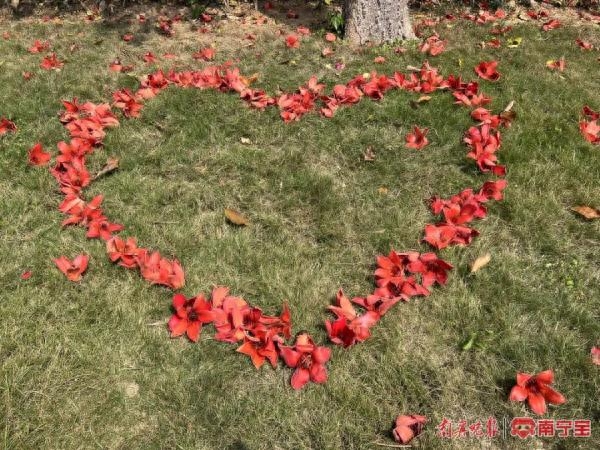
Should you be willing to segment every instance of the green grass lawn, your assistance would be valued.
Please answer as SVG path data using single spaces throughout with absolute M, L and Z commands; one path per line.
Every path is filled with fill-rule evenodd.
M 405 54 L 394 54 L 394 46 L 356 49 L 339 42 L 332 46 L 347 66 L 339 74 L 320 53 L 326 44 L 320 32 L 303 39 L 300 50 L 290 50 L 268 29 L 257 32 L 256 46 L 238 46 L 248 29 L 208 34 L 190 33 L 184 23 L 170 40 L 145 27 L 129 45 L 120 38 L 129 25 L 87 24 L 77 16 L 57 23 L 32 20 L 0 22 L 0 32 L 10 31 L 11 40 L 0 39 L 0 114 L 16 121 L 19 132 L 0 137 L 0 444 L 5 448 L 328 448 L 380 448 L 375 443 L 394 444 L 389 434 L 397 414 L 426 414 L 430 423 L 414 444 L 422 448 L 479 448 L 486 441 L 437 438 L 435 427 L 444 417 L 457 421 L 534 415 L 525 404 L 507 401 L 517 371 L 555 370 L 555 388 L 565 395 L 568 403 L 551 409 L 546 417 L 592 419 L 593 438 L 531 440 L 526 444 L 514 438 L 488 440 L 489 448 L 599 448 L 599 368 L 591 364 L 589 348 L 600 343 L 600 221 L 584 221 L 568 209 L 577 204 L 600 206 L 600 147 L 585 142 L 577 128 L 582 105 L 600 109 L 600 65 L 597 51 L 583 52 L 574 43 L 579 36 L 600 47 L 599 26 L 577 23 L 544 34 L 538 24 L 516 23 L 506 38 L 523 37 L 519 48 L 480 49 L 478 42 L 491 40 L 490 27 L 461 22 L 436 28 L 449 42 L 447 52 L 428 60 L 444 74 L 455 73 L 474 80 L 473 67 L 482 60 L 498 59 L 502 77 L 498 83 L 479 82 L 497 112 L 514 100 L 517 119 L 504 133 L 499 159 L 509 167 L 504 201 L 490 204 L 488 218 L 473 225 L 482 233 L 469 247 L 445 249 L 439 254 L 454 265 L 447 287 L 436 289 L 430 297 L 398 305 L 380 321 L 370 340 L 349 349 L 333 347 L 327 384 L 294 391 L 289 386 L 290 369 L 255 368 L 234 346 L 212 340 L 210 326 L 197 344 L 168 337 L 171 290 L 149 285 L 136 273 L 110 264 L 101 241 L 88 241 L 82 228 L 61 228 L 56 183 L 47 170 L 28 166 L 27 151 L 38 140 L 49 150 L 68 136 L 57 118 L 61 98 L 108 102 L 112 91 L 138 83 L 133 76 L 109 72 L 108 65 L 116 56 L 140 75 L 155 69 L 140 60 L 146 51 L 180 54 L 179 67 L 202 67 L 190 54 L 214 41 L 219 63 L 233 58 L 244 74 L 260 73 L 256 87 L 292 91 L 314 74 L 330 87 L 371 69 L 389 74 L 425 60 L 412 43 Z M 296 123 L 284 124 L 275 108 L 260 112 L 246 108 L 236 95 L 171 87 L 147 103 L 139 120 L 121 120 L 121 127 L 108 131 L 104 147 L 92 156 L 87 165 L 97 171 L 110 155 L 121 158 L 120 170 L 93 183 L 87 195 L 104 193 L 106 214 L 144 245 L 180 259 L 186 271 L 186 294 L 208 293 L 214 284 L 225 285 L 267 313 L 278 314 L 283 300 L 290 302 L 294 331 L 308 330 L 319 344 L 329 342 L 322 322 L 332 316 L 325 310 L 341 286 L 351 297 L 373 290 L 374 257 L 391 249 L 429 251 L 420 241 L 424 225 L 435 221 L 424 201 L 434 195 L 448 197 L 468 187 L 477 188 L 489 178 L 478 172 L 460 139 L 472 122 L 467 109 L 456 106 L 448 92 L 433 93 L 431 101 L 411 108 L 415 95 L 393 90 L 380 103 L 366 99 L 354 107 L 340 108 L 332 120 L 309 114 Z M 51 262 L 54 257 L 89 253 L 91 264 L 81 283 L 69 283 Z M 25 51 L 37 39 L 48 40 L 65 65 L 60 72 L 39 70 L 40 56 Z M 404 148 L 404 137 L 414 124 L 430 128 L 430 145 L 420 152 Z M 252 223 L 239 229 L 225 222 L 223 208 L 241 210 Z M 469 263 L 488 251 L 492 262 L 472 276 Z M 565 56 L 568 68 L 561 74 L 546 69 L 545 61 Z M 371 145 L 377 160 L 366 163 L 362 154 Z M 478 344 L 465 351 L 461 347 L 476 332 Z M 35 72 L 31 81 L 23 81 L 22 71 Z M 34 274 L 25 282 L 19 276 L 28 269 Z M 372 64 L 379 54 L 388 61 Z

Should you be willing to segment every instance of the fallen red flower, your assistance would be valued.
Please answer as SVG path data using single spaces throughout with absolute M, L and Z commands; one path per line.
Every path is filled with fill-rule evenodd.
M 557 70 L 561 72 L 563 72 L 566 66 L 566 62 L 563 56 L 560 59 L 556 60 L 550 60 L 546 62 L 546 67 L 550 69 L 551 70 Z
M 272 105 L 276 103 L 275 99 L 271 97 L 262 90 L 245 89 L 240 93 L 240 97 L 247 102 L 253 107 L 257 109 L 263 110 L 268 106 Z
M 406 142 L 405 146 L 408 148 L 419 150 L 423 149 L 427 144 L 428 146 L 429 141 L 426 136 L 429 130 L 428 128 L 421 129 L 414 125 L 412 133 L 408 133 L 405 138 Z
M 380 295 L 384 297 L 401 299 L 405 301 L 414 296 L 428 296 L 431 292 L 427 289 L 436 282 L 441 285 L 445 284 L 447 280 L 447 272 L 453 268 L 450 264 L 440 259 L 433 253 L 420 254 L 416 252 L 399 253 L 392 250 L 388 256 L 377 256 L 377 268 L 374 274 L 378 288 L 373 295 Z M 382 316 L 386 311 L 381 311 Z M 420 276 L 420 280 L 416 277 Z
M 482 124 L 488 124 L 492 128 L 497 128 L 502 123 L 502 118 L 498 115 L 493 114 L 488 110 L 482 107 L 478 107 L 471 112 L 471 116 L 474 120 L 482 122 Z
M 593 50 L 594 48 L 594 46 L 590 43 L 581 39 L 577 38 L 575 42 L 581 49 L 586 50 Z
M 156 58 L 154 54 L 151 52 L 147 52 L 143 57 L 143 59 L 146 63 L 151 64 L 156 62 Z
M 392 433 L 395 441 L 401 444 L 408 444 L 412 439 L 420 434 L 427 420 L 426 416 L 416 415 L 399 415 L 396 420 L 394 428 Z
M 446 40 L 441 40 L 436 33 L 425 40 L 419 47 L 420 52 L 428 54 L 432 56 L 436 56 L 440 54 L 445 51 L 445 49 L 447 42 Z
M 497 201 L 501 201 L 503 199 L 503 195 L 502 191 L 506 188 L 507 184 L 507 180 L 500 180 L 496 181 L 488 181 L 484 183 L 478 194 L 480 196 L 484 197 L 488 200 L 492 199 Z
M 509 397 L 510 401 L 523 401 L 527 400 L 529 405 L 534 413 L 541 415 L 545 414 L 547 409 L 546 403 L 557 405 L 567 402 L 564 396 L 553 389 L 549 385 L 553 383 L 554 379 L 554 374 L 552 370 L 547 370 L 532 376 L 525 373 L 517 373 L 517 384 L 512 389 Z
M 291 380 L 291 387 L 296 390 L 300 389 L 310 381 L 321 384 L 326 382 L 328 377 L 325 365 L 330 358 L 331 352 L 329 348 L 316 346 L 310 335 L 303 333 L 297 336 L 296 341 L 293 347 L 279 345 L 280 354 L 287 366 L 296 369 L 293 374 Z
M 110 240 L 113 236 L 114 233 L 121 231 L 124 229 L 123 225 L 112 223 L 108 221 L 105 217 L 101 217 L 92 221 L 88 224 L 88 231 L 85 237 L 92 239 L 99 238 L 105 241 Z
M 495 48 L 499 48 L 501 47 L 501 43 L 499 39 L 493 39 L 484 44 L 487 45 L 488 47 Z
M 560 27 L 561 25 L 560 21 L 556 19 L 553 19 L 547 22 L 542 25 L 542 30 L 546 32 Z
M 310 29 L 304 26 L 298 26 L 296 31 L 297 31 L 298 34 L 306 36 L 309 36 L 311 32 L 310 33 Z
M 322 49 L 321 55 L 324 57 L 328 57 L 334 54 L 334 52 L 330 47 L 326 47 Z
M 435 225 L 427 224 L 425 228 L 425 235 L 423 240 L 438 250 L 445 248 L 451 245 L 465 246 L 470 244 L 473 238 L 479 235 L 478 231 L 472 228 L 444 223 L 440 223 Z
M 102 195 L 95 196 L 88 204 L 77 195 L 70 194 L 65 196 L 65 198 L 59 206 L 59 210 L 65 214 L 70 216 L 62 222 L 62 226 L 77 225 L 87 226 L 90 222 L 104 217 L 100 206 L 103 199 Z
M 20 276 L 20 279 L 25 281 L 30 279 L 32 277 L 32 273 L 30 270 L 26 270 L 28 271 L 24 271 Z
M 38 53 L 44 52 L 50 48 L 50 45 L 48 41 L 41 42 L 41 41 L 36 39 L 32 45 L 32 46 L 28 48 L 28 52 L 33 54 Z
M 454 196 L 449 199 L 442 199 L 434 196 L 431 200 L 431 208 L 434 214 L 443 214 L 446 223 L 454 225 L 462 225 L 470 222 L 476 219 L 481 219 L 487 216 L 487 211 L 485 207 L 482 203 L 487 201 L 487 198 L 474 194 L 472 189 L 465 189 L 459 194 Z
M 73 157 L 68 160 L 62 159 L 60 154 L 56 159 L 56 165 L 51 169 L 51 173 L 61 186 L 61 191 L 65 194 L 79 194 L 83 188 L 90 184 L 91 178 L 89 172 L 87 171 L 83 157 Z
M 497 35 L 503 35 L 511 31 L 512 31 L 513 27 L 511 26 L 509 26 L 501 27 L 496 26 L 490 30 L 490 34 Z
M 370 328 L 378 322 L 381 316 L 378 312 L 371 310 L 362 315 L 358 315 L 350 300 L 344 295 L 343 290 L 340 289 L 337 294 L 336 299 L 337 306 L 329 306 L 328 308 L 339 318 L 332 323 L 326 320 L 325 325 L 332 342 L 347 347 L 356 343 L 364 341 L 370 337 Z
M 105 137 L 104 125 L 99 120 L 95 120 L 91 118 L 75 119 L 65 125 L 72 138 L 77 138 L 88 141 L 94 145 L 98 145 L 101 144 Z
M 596 144 L 600 144 L 600 126 L 597 122 L 597 120 L 585 121 L 586 120 L 579 122 L 580 131 L 584 138 L 586 140 L 591 143 Z
M 3 117 L 1 118 L 0 119 L 0 136 L 4 135 L 10 132 L 15 132 L 17 129 L 15 123 Z
M 73 261 L 71 261 L 64 256 L 58 258 L 53 260 L 56 265 L 61 272 L 71 281 L 76 282 L 81 280 L 83 273 L 87 270 L 89 258 L 87 255 L 82 254 L 75 257 Z
M 137 101 L 136 97 L 132 94 L 130 90 L 126 89 L 122 89 L 113 93 L 113 99 L 114 101 L 113 106 L 122 110 L 125 116 L 131 118 L 139 117 L 143 105 Z
M 384 75 L 379 75 L 375 72 L 372 72 L 369 77 L 369 81 L 363 83 L 361 88 L 365 95 L 375 100 L 379 100 L 383 98 L 385 92 L 395 87 L 394 81 Z
M 53 53 L 48 56 L 44 57 L 40 65 L 41 69 L 48 70 L 55 69 L 57 70 L 64 66 L 64 63 L 58 59 L 55 53 Z
M 45 165 L 49 162 L 51 158 L 51 154 L 44 151 L 41 143 L 37 143 L 29 150 L 28 155 L 29 162 L 31 165 L 38 166 Z
M 137 259 L 138 253 L 137 241 L 134 237 L 130 237 L 125 240 L 117 236 L 114 236 L 106 242 L 106 248 L 109 258 L 112 262 L 116 262 L 121 266 L 130 269 L 136 268 L 138 265 Z
M 212 295 L 212 306 L 215 314 L 214 325 L 217 332 L 215 336 L 216 340 L 233 343 L 238 342 L 244 339 L 246 335 L 245 328 L 245 321 L 252 312 L 252 309 L 243 298 L 229 296 L 229 290 L 226 288 L 214 288 Z
M 276 334 L 270 330 L 268 331 L 258 330 L 255 332 L 248 332 L 244 338 L 244 342 L 237 350 L 237 352 L 248 355 L 251 359 L 254 366 L 259 369 L 268 359 L 274 369 L 277 365 L 278 359 L 279 356 L 275 344 Z
M 152 284 L 164 285 L 173 289 L 179 289 L 184 286 L 185 282 L 184 273 L 180 263 L 176 260 L 171 260 L 161 257 L 159 252 L 150 253 L 145 249 L 138 249 L 136 259 L 143 277 Z
M 501 75 L 496 69 L 498 65 L 498 61 L 482 61 L 473 69 L 480 78 L 490 81 L 498 81 Z
M 289 34 L 291 35 L 286 36 L 285 41 L 287 47 L 290 48 L 299 48 L 300 46 L 300 42 L 299 37 L 293 34 Z
M 334 34 L 330 32 L 329 32 L 325 34 L 325 40 L 329 42 L 334 42 L 337 40 L 337 36 Z
M 205 61 L 209 61 L 214 59 L 216 52 L 214 48 L 210 47 L 206 47 L 201 49 L 197 52 L 191 56 L 195 59 L 201 59 Z
M 171 317 L 168 323 L 168 327 L 172 337 L 178 337 L 184 334 L 193 342 L 197 342 L 200 336 L 203 323 L 211 323 L 214 317 L 212 312 L 210 303 L 206 300 L 202 294 L 196 296 L 188 299 L 183 294 L 173 294 L 172 303 L 175 312 Z

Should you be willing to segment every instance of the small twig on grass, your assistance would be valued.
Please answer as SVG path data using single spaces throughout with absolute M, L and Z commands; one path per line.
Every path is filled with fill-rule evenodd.
M 155 224 L 178 224 L 181 222 L 179 221 L 153 221 L 150 223 Z

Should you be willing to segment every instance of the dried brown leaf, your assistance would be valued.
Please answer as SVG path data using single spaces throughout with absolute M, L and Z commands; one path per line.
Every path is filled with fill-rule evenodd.
M 576 206 L 571 208 L 571 210 L 588 220 L 592 220 L 600 218 L 600 210 L 587 206 L 582 205 L 580 206 Z
M 94 176 L 94 180 L 99 178 L 116 170 L 119 168 L 120 162 L 119 158 L 113 157 L 109 157 L 111 158 L 108 158 L 106 163 L 102 169 Z
M 242 226 L 246 226 L 250 223 L 248 219 L 238 211 L 228 208 L 224 208 L 224 215 L 228 221 L 235 225 Z
M 485 254 L 476 258 L 474 262 L 471 264 L 471 268 L 470 273 L 474 273 L 478 271 L 488 264 L 491 260 L 491 256 L 489 252 Z

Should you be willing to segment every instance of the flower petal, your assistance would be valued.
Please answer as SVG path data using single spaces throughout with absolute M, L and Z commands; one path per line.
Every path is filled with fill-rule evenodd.
M 308 369 L 304 368 L 298 368 L 292 376 L 291 381 L 291 385 L 293 389 L 298 390 L 302 388 L 310 379 L 310 373 Z
M 539 415 L 542 415 L 546 413 L 546 402 L 543 395 L 538 393 L 534 393 L 528 392 L 528 402 L 533 412 Z
M 193 322 L 189 322 L 189 324 L 187 328 L 187 334 L 188 338 L 194 342 L 197 342 L 199 338 L 201 329 L 202 327 L 201 323 L 198 321 L 191 321 Z
M 328 374 L 326 368 L 321 364 L 317 364 L 313 363 L 310 369 L 310 380 L 316 383 L 322 384 L 326 382 L 328 378 Z
M 509 400 L 512 401 L 524 401 L 528 396 L 528 391 L 524 388 L 518 385 L 517 385 L 512 388 L 512 389 L 510 393 Z

